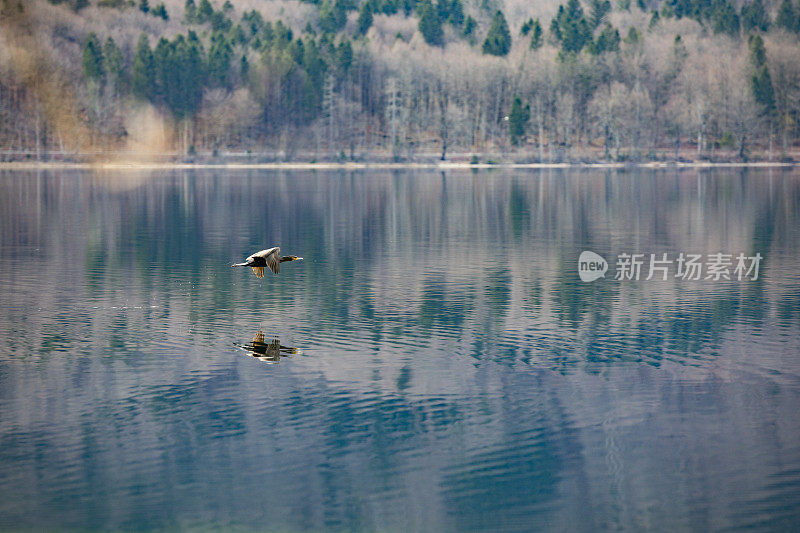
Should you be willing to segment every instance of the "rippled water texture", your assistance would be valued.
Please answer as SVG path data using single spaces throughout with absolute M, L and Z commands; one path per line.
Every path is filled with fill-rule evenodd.
M 148 173 L 132 171 L 5 171 L 0 179 L 0 529 L 164 529 L 212 527 L 266 530 L 639 530 L 800 529 L 800 172 L 771 170 L 656 171 L 336 172 L 213 171 Z M 613 280 L 614 262 L 621 253 L 760 253 L 763 257 L 758 280 Z M 262 279 L 228 265 L 272 244 L 303 258 Z M 578 279 L 577 259 L 582 250 L 593 250 L 611 263 L 606 278 L 587 284 Z

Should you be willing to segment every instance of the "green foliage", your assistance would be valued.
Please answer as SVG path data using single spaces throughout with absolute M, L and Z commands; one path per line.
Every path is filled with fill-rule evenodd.
M 592 28 L 585 16 L 582 8 L 578 0 L 569 0 L 566 6 L 560 5 L 556 16 L 551 22 L 550 31 L 556 40 L 561 42 L 562 51 L 569 53 L 578 53 L 592 40 Z
M 280 49 L 286 48 L 290 44 L 293 39 L 293 35 L 291 29 L 284 25 L 282 21 L 278 20 L 274 26 L 267 22 L 263 31 L 265 41 L 274 47 Z
M 404 9 L 403 3 L 399 0 L 372 0 L 373 4 L 373 12 L 380 13 L 388 15 L 392 15 L 397 13 L 402 8 Z M 412 7 L 409 0 L 409 14 Z
M 119 88 L 124 88 L 125 74 L 125 67 L 123 55 L 121 50 L 112 38 L 108 36 L 103 48 L 103 53 L 105 61 L 106 72 L 110 81 Z
M 197 7 L 194 0 L 186 0 L 184 8 L 184 21 L 188 24 L 192 24 L 196 22 L 197 18 Z
M 242 80 L 246 80 L 249 74 L 250 69 L 250 65 L 246 54 L 242 54 L 239 65 L 240 76 Z
M 591 0 L 590 5 L 591 13 L 589 19 L 590 25 L 593 31 L 600 26 L 606 18 L 607 14 L 611 12 L 611 4 L 609 0 Z
M 229 73 L 231 56 L 233 52 L 232 47 L 222 32 L 214 32 L 211 37 L 211 42 L 208 53 L 207 64 L 207 72 L 209 85 L 228 88 L 230 79 Z
M 345 5 L 341 0 L 334 0 L 333 3 L 329 0 L 323 0 L 319 10 L 319 23 L 321 32 L 336 33 L 345 26 L 347 13 L 346 12 Z
M 648 25 L 648 30 L 651 30 L 655 28 L 658 24 L 660 20 L 660 16 L 658 11 L 653 11 L 650 21 Z
M 518 145 L 520 140 L 524 137 L 526 125 L 530 118 L 530 104 L 523 105 L 520 96 L 515 96 L 508 119 L 509 121 L 509 133 L 511 141 L 513 145 Z
M 464 10 L 461 0 L 437 0 L 436 9 L 440 22 L 443 23 L 447 22 L 459 28 L 464 22 Z
M 265 22 L 260 12 L 254 10 L 243 13 L 241 20 L 241 25 L 248 41 L 263 31 L 265 26 Z
M 527 36 L 530 32 L 533 25 L 533 19 L 529 18 L 521 27 L 520 31 L 520 35 L 524 37 L 525 36 Z
M 436 46 L 443 46 L 443 32 L 437 11 L 433 6 L 430 0 L 423 0 L 418 4 L 419 18 L 418 28 L 424 39 L 429 45 Z
M 194 22 L 198 24 L 203 24 L 209 21 L 214 13 L 214 9 L 208 0 L 200 0 L 200 1 L 196 10 Z
M 489 54 L 497 56 L 502 56 L 507 55 L 511 47 L 511 36 L 507 22 L 501 10 L 497 10 L 493 17 L 485 40 L 481 51 L 485 54 Z
M 209 21 L 212 29 L 212 31 L 218 31 L 225 32 L 229 31 L 232 26 L 232 22 L 230 18 L 222 11 L 214 11 L 210 17 Z
M 151 10 L 151 14 L 157 17 L 161 18 L 165 21 L 169 19 L 169 16 L 164 3 L 160 3 Z
M 533 21 L 530 32 L 530 48 L 535 50 L 541 47 L 543 43 L 543 30 L 540 22 L 538 18 Z
M 301 66 L 302 66 L 303 58 L 305 54 L 305 46 L 301 38 L 291 42 L 288 48 L 289 53 L 294 62 Z
M 734 6 L 726 0 L 715 0 L 711 12 L 711 23 L 714 33 L 725 33 L 734 36 L 738 35 L 740 26 L 739 17 Z
M 447 21 L 451 24 L 456 27 L 461 27 L 465 20 L 464 13 L 464 9 L 461 0 L 451 0 L 450 4 L 449 15 Z
M 771 117 L 775 111 L 775 98 L 773 85 L 768 67 L 765 47 L 761 36 L 757 34 L 749 38 L 749 45 L 751 53 L 751 59 L 754 69 L 754 73 L 751 78 L 751 86 L 754 98 L 761 107 L 763 116 Z
M 139 38 L 133 60 L 132 71 L 132 91 L 135 96 L 143 100 L 148 100 L 153 98 L 155 93 L 155 80 L 153 68 L 153 55 L 149 46 L 149 42 L 146 34 L 142 33 Z
M 769 15 L 764 7 L 762 0 L 755 0 L 742 6 L 740 19 L 742 28 L 745 32 L 758 31 L 768 31 L 770 24 L 770 20 Z
M 468 15 L 464 23 L 462 34 L 465 37 L 474 37 L 475 30 L 477 29 L 477 21 L 470 15 Z
M 625 44 L 632 46 L 640 43 L 641 39 L 641 35 L 635 26 L 631 26 L 626 37 L 624 39 Z
M 588 49 L 591 54 L 599 55 L 608 52 L 619 51 L 620 38 L 618 30 L 609 24 L 605 24 L 604 28 L 600 33 L 595 41 L 589 43 Z
M 92 31 L 87 37 L 83 50 L 82 61 L 84 76 L 88 79 L 100 82 L 104 76 L 105 72 L 102 48 L 99 40 L 96 34 Z
M 725 131 L 722 135 L 719 140 L 719 146 L 726 148 L 732 148 L 735 144 L 735 137 L 731 131 Z
M 739 35 L 740 26 L 744 27 L 745 31 L 768 26 L 769 22 L 761 0 L 754 0 L 750 3 L 742 7 L 741 18 L 732 0 L 666 0 L 662 6 L 661 13 L 664 17 L 691 18 L 704 25 L 708 24 L 714 33 L 722 33 L 734 36 Z
M 181 119 L 190 116 L 195 113 L 201 101 L 204 82 L 204 71 L 200 44 L 196 36 L 191 31 L 188 38 L 180 34 L 172 41 L 168 41 L 164 38 L 160 39 L 153 55 L 153 64 L 155 75 L 155 103 L 165 106 L 175 117 Z
M 347 40 L 341 41 L 336 49 L 335 62 L 336 67 L 339 72 L 344 73 L 350 69 L 353 59 L 353 52 L 351 43 Z
M 447 20 L 449 16 L 450 2 L 449 0 L 436 0 L 435 6 L 436 10 L 439 20 L 443 22 Z
M 138 9 L 144 13 L 148 13 L 150 10 L 149 1 L 147 0 L 139 0 Z
M 775 22 L 776 26 L 795 33 L 800 32 L 800 20 L 791 0 L 783 0 L 778 10 Z
M 767 60 L 766 51 L 763 40 L 760 35 L 754 35 L 749 38 L 748 42 L 751 53 L 751 60 L 756 68 L 767 64 Z
M 373 23 L 373 8 L 371 0 L 367 0 L 361 5 L 356 23 L 357 27 L 357 33 L 360 35 L 365 35 Z

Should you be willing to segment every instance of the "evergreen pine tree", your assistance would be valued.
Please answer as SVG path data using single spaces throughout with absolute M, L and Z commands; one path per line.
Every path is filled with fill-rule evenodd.
M 450 0 L 436 0 L 435 8 L 439 19 L 442 23 L 448 20 L 450 13 Z
M 461 0 L 452 0 L 450 4 L 449 14 L 448 21 L 449 22 L 456 27 L 461 27 L 464 21 L 464 12 L 463 5 Z
M 357 20 L 357 33 L 361 35 L 365 35 L 373 23 L 373 11 L 372 0 L 366 0 L 360 7 Z
M 619 50 L 620 37 L 617 29 L 612 27 L 610 24 L 606 24 L 594 43 L 590 43 L 590 52 L 596 55 L 602 54 L 606 52 L 617 51 Z
M 184 10 L 184 21 L 188 24 L 192 24 L 196 22 L 197 14 L 197 8 L 194 0 L 186 0 Z
M 589 20 L 592 30 L 598 28 L 605 19 L 607 15 L 612 9 L 611 4 L 609 0 L 591 0 L 590 4 L 591 12 Z
M 157 102 L 165 107 L 178 119 L 187 118 L 195 113 L 201 101 L 204 83 L 204 71 L 199 42 L 195 36 L 188 39 L 179 34 L 171 43 L 164 38 L 160 39 L 153 56 Z
M 240 61 L 240 66 L 239 70 L 240 72 L 240 76 L 242 80 L 247 80 L 249 74 L 250 66 L 246 54 L 242 54 Z
M 229 77 L 230 60 L 232 55 L 232 48 L 225 35 L 219 31 L 212 34 L 208 53 L 207 68 L 207 72 L 208 80 L 212 85 L 220 87 L 228 87 Z
M 177 71 L 177 66 L 173 63 L 174 55 L 172 52 L 172 46 L 166 38 L 162 37 L 157 43 L 153 51 L 153 72 L 154 82 L 152 99 L 155 103 L 169 107 L 169 102 L 177 92 L 175 78 Z
M 115 42 L 112 37 L 108 37 L 104 45 L 103 50 L 107 75 L 111 83 L 115 85 L 117 89 L 121 89 L 124 84 L 124 61 L 122 53 L 119 47 Z
M 470 15 L 468 15 L 465 20 L 462 31 L 462 35 L 466 38 L 471 45 L 475 45 L 475 31 L 477 27 L 477 23 L 475 19 Z
M 492 21 L 482 48 L 483 53 L 498 56 L 502 56 L 507 55 L 511 47 L 511 36 L 508 25 L 502 11 L 498 10 L 494 14 Z
M 418 28 L 426 42 L 430 45 L 435 46 L 439 46 L 443 45 L 443 32 L 437 11 L 433 6 L 430 0 L 423 0 L 418 6 L 419 12 L 419 19 Z
M 798 21 L 798 17 L 791 0 L 783 0 L 779 7 L 775 22 L 776 26 L 783 28 L 791 32 L 796 32 L 800 31 L 800 22 Z
M 742 28 L 745 32 L 758 31 L 768 31 L 770 24 L 770 20 L 769 15 L 765 9 L 762 0 L 754 0 L 748 4 L 743 5 L 741 11 L 741 24 Z
M 521 27 L 520 31 L 520 35 L 524 37 L 525 36 L 527 36 L 530 32 L 532 28 L 533 24 L 533 19 L 529 18 Z
M 248 39 L 257 36 L 264 28 L 265 22 L 261 14 L 257 11 L 253 9 L 252 11 L 246 12 L 242 15 L 241 24 L 245 32 Z
M 754 97 L 756 101 L 762 108 L 762 112 L 766 117 L 771 117 L 775 109 L 775 103 L 774 90 L 768 68 L 767 61 L 766 52 L 763 41 L 760 35 L 755 35 L 750 37 L 749 42 L 751 53 L 751 58 L 754 68 L 754 73 L 751 78 L 751 85 Z
M 298 65 L 302 67 L 303 65 L 303 59 L 305 55 L 305 45 L 302 38 L 293 41 L 289 46 L 288 50 L 291 57 L 294 62 Z
M 583 10 L 578 0 L 568 0 L 566 7 L 560 5 L 556 16 L 551 23 L 551 32 L 557 40 L 561 41 L 562 50 L 566 52 L 577 53 L 581 51 L 585 45 L 591 41 L 592 35 L 592 29 L 584 14 Z
M 353 50 L 350 41 L 346 39 L 342 39 L 336 49 L 336 55 L 335 59 L 336 63 L 336 67 L 340 73 L 346 73 L 352 64 L 353 56 Z
M 518 145 L 520 140 L 525 134 L 525 128 L 530 117 L 530 104 L 522 105 L 521 97 L 515 96 L 508 119 L 509 119 L 509 132 L 511 141 L 513 145 Z
M 640 33 L 635 26 L 631 26 L 626 37 L 624 38 L 624 42 L 628 45 L 635 45 L 639 43 L 641 39 Z
M 196 16 L 195 23 L 202 24 L 210 20 L 214 12 L 214 10 L 209 1 L 210 0 L 200 0 L 196 12 Z
M 739 25 L 740 27 L 739 17 L 734 6 L 726 0 L 715 0 L 712 5 L 711 20 L 712 29 L 716 33 L 725 33 L 734 36 L 739 34 Z
M 165 21 L 169 19 L 169 15 L 163 2 L 158 4 L 151 10 L 151 15 L 161 18 Z
M 346 24 L 346 12 L 344 4 L 341 0 L 336 0 L 332 2 L 331 0 L 324 0 L 319 9 L 319 21 L 321 32 L 336 33 Z
M 142 33 L 139 38 L 133 60 L 131 81 L 133 93 L 137 98 L 152 100 L 154 96 L 154 84 L 153 55 L 149 45 L 148 39 L 146 34 Z
M 140 11 L 144 13 L 148 13 L 150 9 L 148 0 L 139 0 L 139 4 L 138 6 Z
M 87 36 L 83 51 L 82 62 L 84 74 L 87 79 L 98 81 L 102 81 L 105 72 L 103 54 L 102 48 L 99 40 L 96 34 L 93 32 Z
M 530 48 L 535 50 L 541 47 L 543 43 L 543 32 L 541 24 L 538 18 L 533 21 L 530 32 Z
M 232 22 L 230 18 L 222 11 L 213 11 L 209 21 L 211 25 L 212 31 L 221 31 L 225 32 L 229 31 L 232 26 Z
M 180 74 L 179 85 L 182 91 L 179 110 L 176 114 L 180 119 L 195 114 L 202 100 L 204 85 L 205 74 L 203 66 L 202 51 L 199 43 L 196 39 L 185 42 L 179 35 L 176 50 L 179 55 Z

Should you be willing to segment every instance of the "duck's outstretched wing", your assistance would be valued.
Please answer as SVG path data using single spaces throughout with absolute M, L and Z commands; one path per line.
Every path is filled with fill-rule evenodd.
M 275 274 L 279 274 L 280 264 L 280 255 L 279 257 L 280 247 L 274 247 L 266 251 L 268 252 L 265 256 L 266 263 L 270 270 Z

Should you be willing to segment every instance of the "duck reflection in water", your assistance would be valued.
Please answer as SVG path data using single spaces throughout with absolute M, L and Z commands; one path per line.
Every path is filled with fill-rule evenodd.
M 280 362 L 281 357 L 302 353 L 298 348 L 284 346 L 280 344 L 280 340 L 275 336 L 270 342 L 265 342 L 265 337 L 263 331 L 259 330 L 254 336 L 251 342 L 243 345 L 236 343 L 234 345 L 244 350 L 251 356 L 261 361 L 268 363 L 276 363 Z

